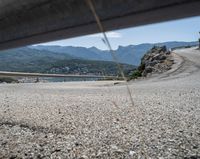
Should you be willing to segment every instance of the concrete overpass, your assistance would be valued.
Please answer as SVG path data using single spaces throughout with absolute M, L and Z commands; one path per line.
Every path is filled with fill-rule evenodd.
M 99 32 L 94 18 L 89 8 L 84 0 L 0 0 L 0 50 L 5 49 L 27 45 L 61 39 L 74 37 Z M 110 30 L 142 25 L 175 19 L 200 15 L 200 0 L 93 0 L 94 6 L 106 30 Z

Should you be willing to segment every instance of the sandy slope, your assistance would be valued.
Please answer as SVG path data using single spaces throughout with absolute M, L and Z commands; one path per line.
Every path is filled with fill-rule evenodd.
M 137 158 L 143 156 L 154 158 L 200 158 L 200 71 L 200 51 L 192 49 L 183 49 L 175 51 L 175 56 L 177 63 L 172 70 L 159 76 L 144 80 L 130 82 L 130 86 L 133 96 L 134 102 L 134 106 L 131 105 L 125 86 L 123 84 L 115 85 L 111 82 L 80 82 L 58 83 L 22 84 L 0 84 L 0 158 L 21 158 L 80 158 L 84 159 L 89 158 Z

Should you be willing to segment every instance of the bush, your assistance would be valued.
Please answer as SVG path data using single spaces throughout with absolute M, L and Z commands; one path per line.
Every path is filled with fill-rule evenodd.
M 134 79 L 142 76 L 141 72 L 138 70 L 136 70 L 132 73 L 131 78 Z
M 142 72 L 143 71 L 145 70 L 145 64 L 144 63 L 140 63 L 142 64 L 138 67 L 138 71 Z
M 18 80 L 16 80 L 12 78 L 8 77 L 0 77 L 0 83 L 4 83 L 2 82 L 9 83 L 18 83 Z

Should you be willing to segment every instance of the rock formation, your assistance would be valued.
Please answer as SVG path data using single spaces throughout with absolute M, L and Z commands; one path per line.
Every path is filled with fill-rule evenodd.
M 147 76 L 153 73 L 161 73 L 166 71 L 170 69 L 173 63 L 173 58 L 172 60 L 171 52 L 167 50 L 166 46 L 155 46 L 145 54 L 141 60 L 141 64 L 138 69 L 141 73 L 142 76 Z

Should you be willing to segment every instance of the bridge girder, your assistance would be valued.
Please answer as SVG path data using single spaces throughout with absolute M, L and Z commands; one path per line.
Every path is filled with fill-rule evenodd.
M 38 43 L 74 37 L 99 32 L 99 31 L 94 18 L 88 6 L 86 5 L 85 0 L 0 0 L 0 50 Z M 200 15 L 200 0 L 166 0 L 168 1 L 160 0 L 93 0 L 94 5 L 101 20 L 107 31 L 115 29 L 118 29 L 164 21 Z

